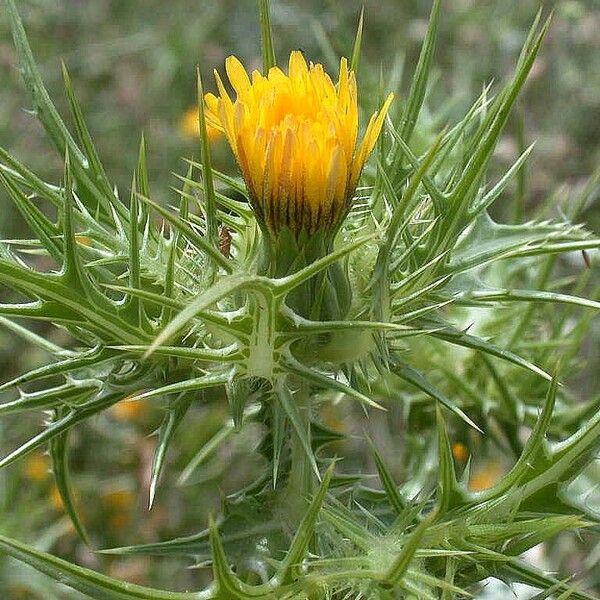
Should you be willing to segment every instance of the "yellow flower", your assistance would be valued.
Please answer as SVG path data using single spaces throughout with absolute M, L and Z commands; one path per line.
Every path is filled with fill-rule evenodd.
M 49 477 L 49 468 L 50 466 L 48 457 L 40 452 L 36 452 L 28 457 L 25 463 L 25 474 L 30 480 L 38 483 L 43 482 Z
M 276 67 L 270 69 L 267 76 L 255 71 L 249 76 L 239 60 L 231 55 L 226 61 L 226 71 L 237 98 L 231 99 L 219 75 L 215 72 L 219 95 L 205 95 L 208 122 L 224 131 L 245 179 L 252 204 L 259 218 L 274 235 L 286 227 L 296 233 L 336 228 L 349 209 L 361 171 L 378 138 L 393 95 L 389 95 L 381 110 L 372 115 L 361 143 L 357 147 L 358 127 L 358 112 L 356 79 L 345 58 L 341 58 L 338 84 L 334 84 L 321 64 L 307 64 L 301 52 L 295 51 L 290 54 L 288 74 Z
M 60 512 L 64 511 L 64 503 L 62 497 L 58 488 L 56 485 L 53 485 L 50 491 L 49 498 L 50 496 L 50 501 L 52 505 L 55 510 Z
M 130 509 L 135 502 L 135 496 L 131 490 L 123 489 L 116 489 L 105 492 L 102 499 L 107 508 L 118 511 L 126 510 Z
M 468 486 L 469 490 L 476 492 L 479 492 L 490 488 L 496 484 L 502 477 L 506 471 L 504 467 L 500 462 L 494 460 L 490 460 L 472 473 Z
M 182 137 L 196 139 L 199 135 L 199 127 L 198 106 L 191 106 L 182 116 L 179 123 L 179 131 Z M 207 131 L 209 142 L 216 142 L 223 135 L 221 130 L 211 124 L 207 124 Z
M 111 413 L 114 418 L 120 421 L 134 421 L 144 416 L 147 412 L 148 407 L 146 401 L 128 397 L 127 397 L 111 407 Z
M 469 456 L 469 452 L 467 447 L 463 442 L 457 442 L 452 445 L 452 452 L 453 456 L 457 461 L 461 463 L 465 463 Z

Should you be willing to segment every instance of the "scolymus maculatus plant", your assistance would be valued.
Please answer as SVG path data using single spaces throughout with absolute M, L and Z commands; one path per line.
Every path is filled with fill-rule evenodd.
M 152 467 L 151 505 L 173 437 L 199 403 L 228 402 L 230 416 L 211 445 L 254 422 L 263 425 L 259 450 L 267 465 L 253 484 L 223 499 L 223 511 L 197 536 L 110 550 L 116 554 L 188 553 L 212 566 L 212 583 L 202 592 L 167 592 L 118 581 L 0 535 L 1 551 L 96 599 L 361 598 L 465 598 L 489 577 L 526 583 L 561 597 L 593 598 L 580 587 L 549 576 L 520 557 L 527 550 L 560 534 L 592 525 L 598 515 L 567 485 L 594 460 L 600 438 L 598 400 L 576 405 L 573 394 L 558 382 L 551 343 L 518 347 L 538 325 L 535 303 L 549 303 L 557 317 L 547 337 L 567 345 L 561 369 L 572 369 L 588 323 L 600 304 L 583 296 L 585 280 L 576 296 L 552 283 L 553 266 L 561 253 L 586 250 L 593 259 L 600 240 L 572 221 L 595 190 L 596 176 L 572 204 L 570 217 L 500 225 L 487 214 L 492 202 L 510 197 L 511 183 L 524 168 L 531 148 L 525 148 L 514 164 L 493 184 L 486 177 L 495 148 L 549 28 L 537 15 L 510 80 L 493 93 L 487 87 L 464 116 L 435 136 L 420 126 L 442 9 L 436 0 L 408 96 L 385 94 L 360 134 L 357 74 L 362 36 L 362 16 L 349 61 L 342 57 L 336 81 L 296 50 L 285 67 L 276 65 L 268 2 L 259 1 L 264 71 L 249 74 L 235 56 L 225 61 L 231 92 L 216 74 L 217 94 L 205 94 L 198 76 L 201 161 L 190 160 L 175 209 L 165 208 L 150 198 L 143 140 L 128 203 L 122 201 L 101 165 L 65 67 L 64 78 L 76 134 L 72 134 L 52 103 L 37 70 L 14 0 L 5 0 L 20 68 L 34 103 L 34 111 L 65 161 L 61 184 L 48 184 L 1 148 L 0 181 L 35 236 L 22 247 L 45 255 L 56 267 L 42 272 L 31 267 L 18 243 L 0 245 L 0 282 L 30 301 L 0 305 L 3 324 L 49 352 L 48 364 L 4 383 L 0 415 L 46 410 L 51 416 L 41 431 L 0 459 L 2 468 L 38 449 L 48 447 L 58 491 L 79 536 L 92 547 L 94 543 L 76 509 L 68 461 L 70 430 L 119 402 L 154 398 L 165 409 Z M 350 413 L 356 403 L 368 415 L 402 405 L 409 428 L 393 433 L 409 459 L 399 484 L 375 442 L 364 440 L 382 485 L 373 489 L 369 473 L 343 471 L 332 445 L 345 437 L 323 424 L 322 408 L 341 404 Z M 469 490 L 469 464 L 459 478 L 452 441 L 485 438 L 512 463 L 506 474 L 485 491 Z M 243 178 L 212 169 L 207 127 L 224 132 Z M 14 318 L 41 319 L 67 331 L 73 342 L 62 348 L 13 322 Z M 483 308 L 477 328 L 466 328 L 465 313 Z M 40 207 L 45 201 L 58 210 L 55 222 Z M 578 320 L 578 327 L 565 327 L 568 318 Z

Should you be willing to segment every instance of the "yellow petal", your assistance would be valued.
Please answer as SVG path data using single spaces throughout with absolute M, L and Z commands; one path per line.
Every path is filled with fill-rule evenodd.
M 230 83 L 238 95 L 247 91 L 251 86 L 250 80 L 246 71 L 241 62 L 234 56 L 229 56 L 226 60 L 225 67 L 226 65 L 226 70 Z

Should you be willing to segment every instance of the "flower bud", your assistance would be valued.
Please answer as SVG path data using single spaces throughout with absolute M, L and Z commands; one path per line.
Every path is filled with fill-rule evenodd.
M 290 57 L 287 75 L 277 67 L 271 68 L 266 76 L 255 70 L 250 77 L 238 59 L 232 56 L 226 60 L 227 75 L 236 95 L 235 101 L 231 99 L 219 75 L 215 72 L 219 95 L 205 95 L 208 122 L 224 131 L 245 179 L 251 203 L 259 220 L 273 238 L 286 228 L 297 235 L 322 231 L 336 231 L 349 210 L 362 168 L 377 140 L 393 96 L 389 95 L 381 110 L 372 115 L 361 143 L 357 148 L 358 124 L 357 89 L 355 75 L 349 68 L 345 58 L 341 58 L 338 84 L 334 85 L 321 64 L 307 64 L 301 52 L 293 51 Z

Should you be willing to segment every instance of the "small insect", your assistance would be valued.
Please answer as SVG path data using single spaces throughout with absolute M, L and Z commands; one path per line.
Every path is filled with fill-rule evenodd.
M 219 249 L 222 254 L 227 258 L 231 258 L 231 243 L 232 239 L 231 232 L 225 225 L 221 225 L 219 229 Z

